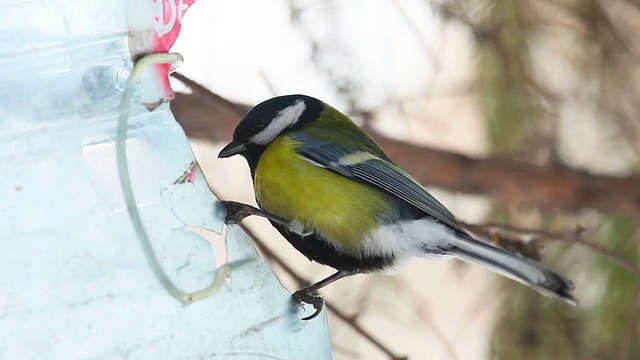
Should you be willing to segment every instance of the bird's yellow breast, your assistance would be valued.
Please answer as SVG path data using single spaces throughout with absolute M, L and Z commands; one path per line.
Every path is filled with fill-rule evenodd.
M 370 186 L 363 185 L 325 169 L 311 164 L 302 159 L 294 150 L 299 144 L 289 136 L 281 135 L 266 148 L 257 165 L 254 178 L 256 198 L 263 209 L 271 213 L 292 221 L 299 220 L 306 229 L 312 228 L 320 235 L 346 251 L 356 250 L 365 236 L 378 226 L 378 219 L 388 213 L 390 209 L 385 197 L 380 191 Z

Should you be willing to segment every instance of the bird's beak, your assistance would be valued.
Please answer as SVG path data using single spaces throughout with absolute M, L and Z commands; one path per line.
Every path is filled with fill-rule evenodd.
M 244 143 L 240 143 L 234 142 L 233 141 L 227 145 L 222 149 L 218 155 L 218 158 L 226 158 L 239 154 L 243 152 L 247 149 L 245 144 Z

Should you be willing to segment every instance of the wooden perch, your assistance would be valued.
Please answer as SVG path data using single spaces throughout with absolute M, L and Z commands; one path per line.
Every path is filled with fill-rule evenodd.
M 640 213 L 640 176 L 619 177 L 596 175 L 562 166 L 541 166 L 505 158 L 488 157 L 480 159 L 442 150 L 414 145 L 391 139 L 377 133 L 370 133 L 391 158 L 423 184 L 431 185 L 452 191 L 488 196 L 503 204 L 549 209 L 577 210 L 587 208 L 636 214 Z M 173 75 L 192 89 L 192 94 L 176 93 L 176 99 L 170 104 L 174 115 L 189 137 L 225 143 L 231 139 L 233 130 L 243 115 L 251 107 L 232 102 L 212 93 L 202 86 L 179 74 Z

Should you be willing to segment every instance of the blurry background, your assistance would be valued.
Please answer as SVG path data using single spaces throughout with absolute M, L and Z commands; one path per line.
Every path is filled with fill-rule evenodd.
M 248 1 L 198 0 L 185 17 L 182 33 L 173 49 L 185 55 L 185 62 L 172 82 L 178 94 L 171 108 L 188 135 L 213 190 L 220 198 L 255 203 L 248 169 L 243 159 L 218 160 L 216 156 L 247 107 L 279 94 L 302 93 L 320 98 L 348 114 L 369 131 L 398 163 L 423 183 L 479 237 L 540 260 L 574 280 L 580 307 L 574 309 L 483 270 L 455 261 L 415 262 L 393 276 L 374 274 L 346 278 L 323 290 L 328 303 L 341 312 L 329 311 L 334 359 L 382 359 L 407 356 L 413 359 L 636 359 L 640 358 L 640 175 L 640 36 L 640 4 L 632 0 L 446 0 L 438 2 L 418 0 L 314 1 L 290 0 Z M 275 232 L 264 219 L 247 219 L 247 224 L 284 285 L 292 291 L 300 287 L 300 279 L 315 282 L 333 271 L 308 261 Z

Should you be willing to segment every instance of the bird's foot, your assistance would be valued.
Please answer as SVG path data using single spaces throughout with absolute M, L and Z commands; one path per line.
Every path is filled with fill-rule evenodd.
M 305 236 L 311 233 L 298 221 L 293 222 L 250 205 L 233 201 L 221 201 L 221 203 L 226 210 L 227 214 L 225 218 L 225 224 L 229 225 L 234 224 L 238 224 L 247 217 L 254 216 L 262 217 L 290 228 L 290 230 L 302 236 Z
M 249 205 L 233 201 L 220 201 L 226 210 L 225 224 L 230 225 L 239 224 L 243 219 L 247 217 L 255 214 L 255 208 Z
M 324 304 L 324 300 L 322 296 L 313 293 L 313 291 L 307 288 L 304 288 L 297 291 L 292 295 L 295 299 L 301 303 L 311 304 L 314 307 L 315 311 L 314 313 L 306 317 L 302 318 L 302 320 L 310 320 L 318 316 L 322 310 Z

